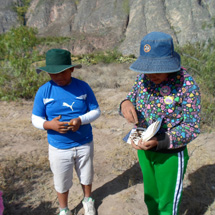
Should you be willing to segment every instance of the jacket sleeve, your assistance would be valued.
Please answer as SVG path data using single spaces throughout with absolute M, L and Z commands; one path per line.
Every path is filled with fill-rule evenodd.
M 136 106 L 136 99 L 139 87 L 139 80 L 140 82 L 142 78 L 140 77 L 142 76 L 137 76 L 136 80 L 130 92 L 128 93 L 127 98 L 127 99 L 131 101 L 134 106 L 135 108 Z
M 200 122 L 201 100 L 199 88 L 195 83 L 193 80 L 193 84 L 187 86 L 182 88 L 183 93 L 182 104 L 182 113 L 183 119 L 180 124 L 179 124 L 167 131 L 167 133 L 169 136 L 170 142 L 169 149 L 182 147 L 186 145 L 193 140 L 199 135 L 200 131 Z
M 128 94 L 127 97 L 120 102 L 118 110 L 119 114 L 119 115 L 123 116 L 122 112 L 121 111 L 121 105 L 124 101 L 128 100 L 131 101 L 135 108 L 136 106 L 136 96 L 138 88 L 138 83 L 137 85 L 139 77 L 138 75 L 137 78 L 131 90 Z

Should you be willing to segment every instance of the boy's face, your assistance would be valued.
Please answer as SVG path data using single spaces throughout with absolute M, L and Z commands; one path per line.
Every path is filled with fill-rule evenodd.
M 50 76 L 52 80 L 53 81 L 59 86 L 65 86 L 69 84 L 70 84 L 71 80 L 71 74 L 74 70 L 74 68 L 70 68 L 62 72 L 55 74 L 51 74 L 49 73 Z
M 151 81 L 156 84 L 159 84 L 166 80 L 169 75 L 169 73 L 156 73 L 154 74 L 145 74 L 150 80 Z

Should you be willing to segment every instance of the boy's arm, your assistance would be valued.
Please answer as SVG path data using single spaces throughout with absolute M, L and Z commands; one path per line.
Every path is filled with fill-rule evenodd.
M 43 126 L 43 125 L 46 120 L 45 118 L 38 116 L 37 116 L 33 114 L 32 113 L 32 117 L 30 118 L 32 118 L 32 122 L 33 126 L 39 129 L 44 130 L 45 130 Z
M 50 121 L 47 121 L 45 118 L 32 114 L 32 124 L 37 128 L 44 130 L 52 130 L 56 131 L 60 133 L 66 133 L 69 129 L 67 125 L 64 125 L 68 122 L 60 122 L 59 120 L 61 119 L 61 115 L 59 115 L 59 116 L 55 118 Z
M 67 131 L 71 128 L 67 125 L 65 125 L 69 122 L 64 122 L 58 121 L 61 119 L 61 115 L 57 116 L 59 117 L 56 117 L 50 121 L 45 121 L 43 125 L 44 129 L 47 130 L 53 130 L 58 132 L 62 134 L 67 133 Z
M 101 112 L 99 107 L 95 109 L 90 111 L 85 114 L 71 120 L 70 121 L 68 124 L 68 125 L 67 129 L 72 131 L 75 132 L 78 130 L 81 125 L 88 124 L 92 122 L 98 118 L 100 116 Z
M 101 112 L 99 107 L 95 109 L 90 111 L 83 115 L 79 116 L 79 117 L 81 120 L 81 125 L 88 124 L 94 121 L 100 116 Z

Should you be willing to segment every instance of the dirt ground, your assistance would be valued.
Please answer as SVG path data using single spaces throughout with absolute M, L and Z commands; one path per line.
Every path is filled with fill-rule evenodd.
M 44 215 L 52 215 L 58 213 L 58 205 L 47 158 L 47 147 L 46 132 L 34 128 L 31 123 L 31 112 L 34 101 L 28 101 L 10 102 L 0 101 L 0 118 L 1 122 L 0 127 L 0 175 L 0 187 L 4 190 L 5 208 L 5 214 L 10 215 Z M 147 210 L 144 204 L 143 186 L 142 177 L 137 158 L 136 151 L 129 145 L 123 142 L 122 139 L 127 132 L 132 128 L 132 125 L 127 123 L 123 118 L 118 115 L 118 104 L 126 95 L 128 91 L 122 82 L 114 83 L 115 87 L 101 85 L 93 87 L 102 112 L 101 117 L 92 123 L 93 128 L 95 148 L 94 161 L 95 173 L 93 187 L 93 196 L 96 201 L 95 205 L 99 215 L 109 215 L 113 214 L 122 215 L 147 215 Z M 187 171 L 184 182 L 184 192 L 180 212 L 181 215 L 215 215 L 215 147 L 214 132 L 210 133 L 203 133 L 195 140 L 189 144 L 189 150 L 190 158 Z M 69 206 L 73 213 L 77 215 L 83 215 L 84 213 L 81 203 L 83 196 L 81 188 L 76 175 L 74 173 L 74 184 L 70 191 L 69 200 Z M 98 74 L 102 77 L 102 73 Z

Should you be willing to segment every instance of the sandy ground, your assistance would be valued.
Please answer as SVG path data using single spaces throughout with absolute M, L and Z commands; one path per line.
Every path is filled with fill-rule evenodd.
M 58 206 L 55 192 L 53 187 L 52 176 L 48 166 L 46 132 L 38 130 L 31 125 L 31 113 L 33 102 L 29 101 L 10 102 L 0 101 L 0 118 L 1 122 L 0 127 L 0 156 L 1 164 L 0 169 L 4 174 L 0 179 L 4 180 L 6 173 L 10 172 L 14 182 L 3 192 L 8 196 L 13 196 L 13 200 L 7 197 L 7 215 L 12 214 L 50 215 L 58 213 Z M 95 93 L 101 108 L 102 114 L 100 118 L 92 123 L 94 136 L 95 148 L 94 162 L 95 172 L 93 187 L 93 196 L 96 200 L 96 207 L 98 215 L 109 215 L 113 214 L 122 215 L 147 215 L 147 210 L 144 204 L 143 186 L 142 177 L 137 158 L 136 151 L 129 145 L 123 142 L 122 139 L 127 132 L 132 128 L 132 125 L 127 123 L 123 118 L 119 116 L 117 110 L 119 102 L 124 98 L 128 92 L 119 87 L 114 89 L 108 88 L 95 88 Z M 184 182 L 184 194 L 181 206 L 180 215 L 215 215 L 215 205 L 214 201 L 215 195 L 215 142 L 214 137 L 215 133 L 202 133 L 198 138 L 189 144 L 189 150 L 190 158 L 188 167 Z M 75 174 L 74 176 L 74 184 L 70 191 L 69 200 L 69 206 L 74 214 L 83 215 L 84 213 L 81 203 L 83 196 L 81 188 Z M 37 170 L 26 170 L 26 168 L 20 169 L 24 172 L 19 171 L 20 165 L 26 166 L 30 163 L 35 164 L 38 168 Z M 18 180 L 31 171 L 32 171 L 32 176 L 25 177 L 24 180 Z M 13 195 L 8 193 L 10 188 Z M 37 176 L 33 175 L 38 171 Z

